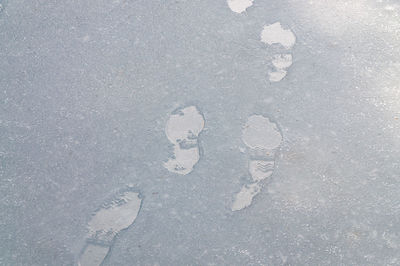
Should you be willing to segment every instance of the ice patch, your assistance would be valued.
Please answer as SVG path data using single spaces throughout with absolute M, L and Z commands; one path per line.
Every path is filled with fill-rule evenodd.
M 270 45 L 275 44 L 280 44 L 286 48 L 287 49 L 288 49 L 292 48 L 296 41 L 296 37 L 290 29 L 283 29 L 279 21 L 275 23 L 270 25 L 266 25 L 262 31 L 261 36 L 261 41 L 265 43 Z
M 174 144 L 174 157 L 169 159 L 163 166 L 171 172 L 185 175 L 191 172 L 195 164 L 199 161 L 200 157 L 198 143 L 198 137 L 201 131 L 203 130 L 205 121 L 203 117 L 194 105 L 179 110 L 170 116 L 165 129 L 167 137 L 172 144 Z
M 229 7 L 233 12 L 240 13 L 244 12 L 247 8 L 253 5 L 253 0 L 227 0 L 227 2 Z
M 127 191 L 117 197 L 112 201 L 106 204 L 96 212 L 88 224 L 88 228 L 87 245 L 84 249 L 80 257 L 78 264 L 84 266 L 100 265 L 108 253 L 111 245 L 116 235 L 122 230 L 130 226 L 135 220 L 139 212 L 141 204 L 141 200 L 137 192 Z

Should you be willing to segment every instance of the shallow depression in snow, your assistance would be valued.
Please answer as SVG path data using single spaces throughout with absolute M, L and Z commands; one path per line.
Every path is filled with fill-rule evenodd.
M 116 235 L 121 231 L 129 227 L 135 220 L 139 212 L 142 200 L 139 197 L 139 193 L 131 191 L 127 191 L 117 196 L 111 201 L 105 203 L 103 207 L 97 210 L 88 224 L 88 229 L 87 244 L 83 250 L 79 260 L 79 265 L 83 266 L 100 265 L 108 253 L 111 245 Z
M 164 163 L 165 168 L 172 172 L 184 175 L 190 173 L 195 165 L 200 160 L 200 155 L 198 143 L 198 137 L 201 131 L 203 130 L 205 121 L 202 115 L 195 106 L 191 106 L 175 111 L 169 118 L 166 125 L 165 132 L 169 140 L 174 146 L 174 156 Z
M 253 0 L 228 0 L 227 2 L 229 7 L 233 12 L 240 13 L 244 12 L 249 7 L 253 5 Z
M 251 115 L 248 119 L 242 130 L 242 141 L 247 146 L 248 164 L 248 170 L 253 182 L 249 184 L 244 184 L 239 192 L 235 196 L 231 208 L 232 211 L 238 211 L 251 205 L 253 198 L 261 191 L 262 185 L 262 181 L 270 177 L 273 173 L 275 165 L 275 156 L 277 148 L 281 145 L 282 140 L 282 136 L 275 123 L 271 122 L 270 119 L 261 115 Z
M 284 29 L 280 23 L 281 22 L 276 22 L 276 23 L 264 26 L 264 27 L 261 34 L 261 41 L 265 43 L 270 45 L 275 44 L 280 44 L 286 48 L 287 49 L 288 49 L 292 48 L 296 41 L 296 37 L 290 29 Z

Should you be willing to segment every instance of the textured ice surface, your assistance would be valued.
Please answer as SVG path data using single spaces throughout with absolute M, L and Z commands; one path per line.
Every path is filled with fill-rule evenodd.
M 253 5 L 253 1 L 255 0 L 227 0 L 228 5 L 230 9 L 234 12 L 238 13 L 242 13 L 242 12 L 246 11 L 247 8 Z
M 240 14 L 231 11 L 226 1 L 105 0 L 65 1 L 0 0 L 3 8 L 0 14 L 0 265 L 73 265 L 86 242 L 89 222 L 108 196 L 130 183 L 141 190 L 143 204 L 134 223 L 119 233 L 109 245 L 90 245 L 86 254 L 107 254 L 102 265 L 398 265 L 400 261 L 400 192 L 400 26 L 398 0 L 279 0 L 257 1 Z M 201 157 L 188 178 L 165 169 L 162 164 L 174 155 L 174 145 L 166 136 L 165 127 L 172 110 L 193 105 L 205 116 L 206 123 L 198 138 Z M 251 150 L 242 142 L 242 129 L 248 118 L 255 114 L 270 118 L 277 124 L 284 139 L 275 156 L 273 174 L 267 178 L 269 166 L 253 162 L 273 159 Z M 260 35 L 263 27 L 278 22 L 296 35 L 296 43 L 290 50 L 279 44 L 263 44 Z M 261 178 L 261 189 L 248 208 L 233 212 L 230 208 L 235 195 Z M 282 54 L 292 54 L 293 63 L 281 82 L 269 82 L 268 71 L 276 71 L 273 60 Z
M 169 171 L 180 174 L 185 175 L 191 172 L 196 163 L 199 161 L 200 157 L 198 142 L 198 137 L 204 126 L 204 119 L 195 106 L 191 106 L 177 110 L 170 116 L 165 129 L 166 134 L 169 140 L 174 146 L 174 157 L 168 160 L 164 165 Z
M 261 41 L 265 43 L 270 45 L 275 44 L 279 44 L 283 46 L 287 49 L 288 49 L 292 48 L 296 41 L 296 37 L 290 29 L 284 29 L 280 23 L 281 22 L 277 22 L 272 24 L 264 26 L 264 27 L 261 33 Z

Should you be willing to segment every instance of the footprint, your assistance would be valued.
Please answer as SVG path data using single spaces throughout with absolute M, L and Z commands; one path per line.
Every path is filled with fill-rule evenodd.
M 236 13 L 240 13 L 244 12 L 247 8 L 253 5 L 253 0 L 227 0 L 228 5 L 231 10 Z
M 174 146 L 174 156 L 164 163 L 164 167 L 171 172 L 185 175 L 191 172 L 198 161 L 199 161 L 200 157 L 198 141 L 198 137 L 202 130 L 203 130 L 205 121 L 202 115 L 195 106 L 190 106 L 182 109 L 179 109 L 172 113 L 167 122 L 165 130 L 168 139 Z
M 236 211 L 241 210 L 251 205 L 253 198 L 261 191 L 262 185 L 262 181 L 271 176 L 274 170 L 276 152 L 280 147 L 282 140 L 282 136 L 275 123 L 271 122 L 269 118 L 259 115 L 251 115 L 242 130 L 242 142 L 247 146 L 248 168 L 251 178 L 251 183 L 244 185 L 236 195 L 231 207 L 232 211 Z
M 265 25 L 261 33 L 261 41 L 268 45 L 272 45 L 277 44 L 281 46 L 287 50 L 291 49 L 296 43 L 296 37 L 290 29 L 284 29 L 281 25 L 279 21 L 275 23 L 270 25 Z M 282 80 L 286 76 L 287 72 L 287 68 L 291 67 L 293 60 L 291 54 L 286 53 L 284 54 L 279 54 L 275 55 L 273 61 L 272 59 L 273 70 L 269 71 L 268 75 L 271 82 L 278 82 Z
M 275 55 L 273 61 L 272 59 L 272 64 L 275 68 L 275 70 L 269 72 L 269 80 L 272 82 L 278 82 L 283 79 L 286 75 L 287 74 L 287 70 L 286 69 L 292 65 L 292 55 L 290 54 L 281 54 L 279 55 Z
M 88 234 L 86 238 L 86 244 L 81 253 L 78 264 L 80 266 L 96 266 L 101 264 L 109 252 L 110 248 L 120 231 L 129 227 L 135 221 L 140 209 L 142 200 L 139 198 L 139 193 L 129 189 L 129 190 L 122 192 L 117 195 L 110 201 L 105 203 L 102 207 L 97 210 L 88 224 Z
M 261 41 L 269 45 L 277 44 L 283 47 L 284 49 L 289 50 L 293 47 L 296 41 L 296 38 L 293 32 L 289 29 L 284 29 L 280 23 L 281 22 L 277 22 L 269 25 L 265 25 L 261 33 Z M 283 54 L 279 54 L 275 55 L 272 61 L 273 68 L 268 72 L 269 80 L 272 82 L 278 82 L 282 80 L 287 74 L 287 70 L 292 64 L 292 55 L 287 53 Z M 228 5 L 231 10 L 236 13 L 241 13 L 245 11 L 249 7 L 253 5 L 253 0 L 227 0 Z
M 276 22 L 276 23 L 264 26 L 264 27 L 261 34 L 261 41 L 269 45 L 275 44 L 279 44 L 281 45 L 287 49 L 291 49 L 294 45 L 296 41 L 296 37 L 290 29 L 285 29 L 281 26 L 280 22 Z

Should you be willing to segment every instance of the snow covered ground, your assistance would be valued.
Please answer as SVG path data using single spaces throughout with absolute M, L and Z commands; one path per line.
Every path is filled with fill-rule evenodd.
M 193 0 L 70 0 L 0 0 L 0 265 L 209 265 L 400 265 L 400 3 L 395 0 Z

